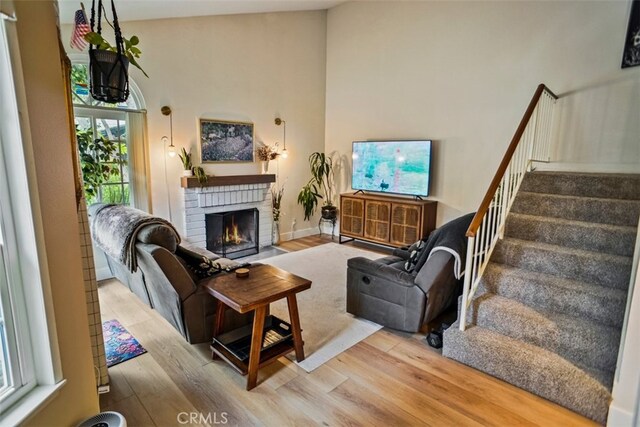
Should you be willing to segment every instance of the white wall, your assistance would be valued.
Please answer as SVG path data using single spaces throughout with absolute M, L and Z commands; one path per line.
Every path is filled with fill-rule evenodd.
M 279 160 L 279 174 L 281 182 L 286 181 L 281 232 L 290 233 L 292 219 L 297 219 L 297 231 L 312 226 L 318 222 L 302 223 L 302 210 L 296 203 L 297 193 L 310 177 L 307 160 L 309 155 L 324 148 L 325 75 L 326 53 L 326 11 L 253 14 L 127 22 L 121 23 L 124 36 L 138 35 L 143 53 L 141 64 L 151 78 L 145 78 L 136 68 L 131 74 L 141 89 L 147 106 L 151 165 L 152 200 L 154 213 L 168 218 L 167 195 L 164 172 L 164 150 L 160 137 L 169 134 L 169 119 L 159 111 L 164 104 L 173 109 L 173 133 L 175 146 L 193 149 L 195 165 L 200 162 L 197 141 L 197 122 L 200 117 L 254 122 L 255 140 L 271 144 L 279 140 L 281 148 L 283 127 L 274 125 L 275 117 L 281 117 L 287 123 L 287 148 L 290 154 L 288 159 Z M 168 179 L 174 223 L 182 230 L 183 197 L 179 185 L 181 166 L 178 157 L 168 160 Z M 204 164 L 205 172 L 217 175 L 230 175 L 260 173 L 260 163 Z M 63 40 L 69 40 L 70 26 L 64 26 Z M 272 161 L 268 173 L 276 173 L 277 165 Z
M 570 126 L 562 130 L 564 145 L 555 151 L 555 160 L 578 163 L 624 163 L 632 168 L 640 166 L 640 68 L 620 70 L 621 55 L 628 18 L 628 2 L 351 2 L 329 9 L 327 31 L 326 150 L 339 152 L 345 166 L 338 181 L 342 192 L 350 189 L 350 154 L 352 140 L 383 138 L 429 138 L 434 140 L 432 198 L 439 200 L 437 224 L 476 209 L 537 85 L 542 81 L 559 94 L 578 89 L 579 93 L 563 102 L 570 106 L 562 112 Z

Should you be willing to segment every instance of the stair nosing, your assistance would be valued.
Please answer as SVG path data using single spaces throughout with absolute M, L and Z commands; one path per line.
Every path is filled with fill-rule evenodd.
M 530 214 L 510 211 L 507 217 L 507 221 L 509 220 L 509 216 L 520 217 L 524 219 L 530 218 L 534 218 L 533 221 L 545 222 L 550 223 L 555 223 L 563 225 L 574 225 L 587 228 L 600 229 L 607 229 L 613 231 L 618 231 L 635 235 L 637 231 L 637 227 L 631 226 L 585 221 L 547 216 Z
M 536 192 L 523 190 L 519 190 L 517 194 L 524 194 L 538 196 L 543 196 L 552 198 L 565 199 L 571 199 L 594 200 L 608 202 L 614 201 L 629 204 L 640 204 L 640 199 L 623 199 L 612 197 L 601 197 L 587 196 L 571 195 L 554 193 Z
M 606 253 L 595 251 L 591 251 L 547 243 L 540 242 L 531 240 L 527 240 L 513 237 L 506 236 L 502 239 L 503 243 L 507 241 L 512 242 L 519 243 L 524 246 L 535 247 L 535 248 L 544 249 L 556 252 L 600 258 L 604 260 L 610 259 L 611 261 L 622 262 L 626 264 L 631 262 L 633 257 Z
M 491 260 L 487 268 L 488 271 L 493 265 L 500 269 L 508 270 L 508 274 L 513 274 L 517 271 L 522 278 L 528 276 L 533 280 L 539 282 L 544 282 L 545 285 L 563 288 L 566 290 L 580 290 L 596 296 L 601 296 L 589 291 L 600 291 L 618 294 L 617 297 L 626 300 L 627 296 L 627 291 L 622 289 L 604 286 L 597 283 L 581 280 L 570 279 L 555 275 L 538 271 L 530 270 Z
M 482 326 L 474 324 L 468 324 L 466 329 L 463 333 L 476 329 L 478 330 L 474 333 L 482 333 L 492 335 L 496 335 L 508 340 L 516 342 L 532 351 L 534 349 L 546 353 L 545 357 L 558 358 L 573 366 L 598 383 L 606 390 L 609 395 L 611 394 L 611 387 L 608 387 L 603 384 L 596 378 L 588 372 L 581 366 L 556 353 L 531 343 L 512 337 Z M 598 368 L 590 368 L 591 370 L 606 373 L 609 372 Z M 450 326 L 452 327 L 459 328 L 459 319 Z
M 591 325 L 595 325 L 594 329 L 601 328 L 610 331 L 615 330 L 616 332 L 620 332 L 620 327 L 606 325 L 599 321 L 583 318 L 579 318 L 569 315 L 553 311 L 543 310 L 530 306 L 514 299 L 488 292 L 490 293 L 484 294 L 490 296 L 479 302 L 481 304 L 491 300 L 498 304 L 502 301 L 507 303 L 507 301 L 520 307 L 528 309 L 545 318 L 550 319 L 559 324 L 566 323 L 587 323 Z M 476 300 L 476 297 L 472 302 Z

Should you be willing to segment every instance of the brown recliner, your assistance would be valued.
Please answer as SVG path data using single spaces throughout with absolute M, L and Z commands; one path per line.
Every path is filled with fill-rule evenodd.
M 185 242 L 182 246 L 178 245 L 174 232 L 162 224 L 154 224 L 143 227 L 138 234 L 136 246 L 138 265 L 138 270 L 131 274 L 126 267 L 108 256 L 108 261 L 111 272 L 145 303 L 160 313 L 189 343 L 193 344 L 211 341 L 214 327 L 216 309 L 218 301 L 205 290 L 203 285 L 208 279 L 198 279 L 187 267 L 186 256 L 204 256 L 218 261 L 223 265 L 231 265 L 236 262 L 222 258 L 211 252 L 202 249 L 191 247 Z M 226 310 L 224 330 L 230 330 L 248 323 L 253 319 L 250 315 L 241 315 L 232 310 Z

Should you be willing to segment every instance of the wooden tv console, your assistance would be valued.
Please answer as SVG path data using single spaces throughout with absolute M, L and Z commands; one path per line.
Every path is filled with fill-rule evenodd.
M 376 194 L 366 194 L 342 193 L 340 197 L 340 227 L 339 242 L 343 243 L 343 237 L 349 238 L 346 242 L 356 239 L 394 247 L 400 247 L 410 245 L 422 238 L 427 237 L 429 233 L 435 229 L 437 202 L 428 200 L 420 200 Z

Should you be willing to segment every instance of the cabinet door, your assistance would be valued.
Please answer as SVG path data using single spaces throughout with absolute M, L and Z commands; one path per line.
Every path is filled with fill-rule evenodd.
M 383 242 L 389 242 L 389 225 L 390 219 L 391 203 L 387 202 L 372 200 L 367 200 L 365 206 L 365 229 L 364 234 L 366 238 Z
M 392 206 L 391 223 L 391 243 L 403 246 L 412 244 L 422 237 L 420 228 L 421 220 L 421 206 L 412 205 L 398 204 L 394 203 Z
M 341 233 L 358 236 L 362 236 L 364 229 L 363 225 L 364 221 L 364 200 L 360 199 L 343 197 L 341 204 L 341 212 L 340 227 Z

